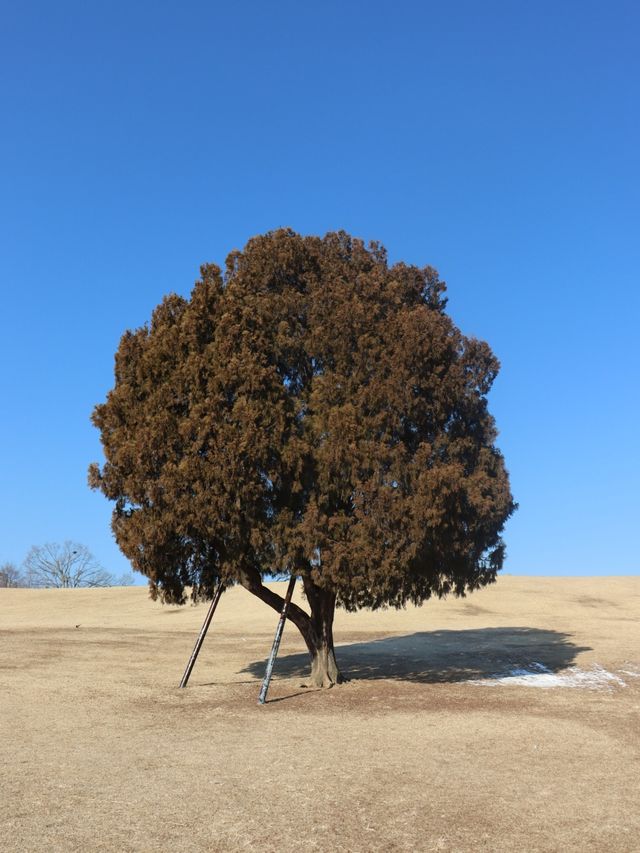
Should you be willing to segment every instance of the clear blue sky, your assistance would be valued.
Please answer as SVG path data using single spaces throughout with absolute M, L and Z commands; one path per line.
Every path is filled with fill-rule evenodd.
M 580 575 L 637 573 L 639 497 L 639 299 L 640 6 L 634 2 L 359 2 L 5 3 L 0 30 L 0 278 L 2 289 L 0 464 L 0 560 L 20 563 L 31 545 L 70 538 L 86 544 L 107 568 L 119 574 L 129 569 L 109 534 L 110 504 L 86 488 L 86 466 L 102 454 L 88 415 L 112 385 L 113 355 L 123 330 L 140 325 L 168 290 L 188 294 L 202 261 L 219 261 L 254 234 L 285 225 L 307 234 L 339 229 L 386 244 L 391 259 L 436 266 L 449 285 L 449 312 L 465 332 L 488 340 L 503 364 L 491 398 L 519 510 L 507 526 L 508 572 Z

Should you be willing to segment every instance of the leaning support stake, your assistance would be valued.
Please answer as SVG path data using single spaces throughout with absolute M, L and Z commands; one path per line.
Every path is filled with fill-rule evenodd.
M 186 687 L 192 670 L 211 622 L 214 613 L 224 589 L 222 582 L 219 582 L 216 589 L 210 606 L 191 655 L 179 686 L 181 689 Z
M 280 617 L 277 627 L 263 682 L 258 701 L 258 704 L 265 704 L 267 694 L 272 674 L 273 668 L 278 651 L 285 624 L 288 609 L 292 596 L 297 577 L 293 574 L 290 579 Z

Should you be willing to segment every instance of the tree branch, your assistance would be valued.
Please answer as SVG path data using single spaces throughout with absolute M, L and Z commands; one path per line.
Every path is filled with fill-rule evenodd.
M 262 580 L 258 571 L 254 569 L 249 569 L 240 571 L 240 584 L 251 593 L 280 613 L 284 604 L 284 598 L 262 584 Z M 311 617 L 299 606 L 291 602 L 288 607 L 287 618 L 293 622 L 300 631 L 305 639 L 311 629 Z

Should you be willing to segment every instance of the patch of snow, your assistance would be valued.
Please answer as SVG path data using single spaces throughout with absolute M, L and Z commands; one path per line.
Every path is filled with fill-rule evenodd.
M 595 690 L 605 688 L 610 690 L 613 686 L 626 687 L 625 682 L 618 676 L 608 671 L 596 664 L 589 670 L 584 670 L 577 667 L 572 667 L 560 673 L 554 673 L 541 663 L 533 662 L 526 667 L 516 667 L 509 670 L 505 673 L 499 673 L 484 679 L 472 679 L 469 683 L 487 686 L 522 686 L 544 688 L 578 688 Z
M 633 669 L 620 669 L 619 672 L 630 677 L 635 678 L 640 678 L 640 667 L 636 664 L 626 661 L 624 665 Z

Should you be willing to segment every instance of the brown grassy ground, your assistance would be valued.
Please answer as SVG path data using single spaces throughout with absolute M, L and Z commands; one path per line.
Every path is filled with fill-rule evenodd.
M 0 590 L 0 849 L 4 851 L 296 851 L 640 851 L 640 678 L 620 673 L 640 673 L 640 578 L 594 579 L 505 578 L 464 601 L 452 599 L 401 612 L 338 614 L 336 630 L 340 661 L 352 682 L 328 691 L 304 690 L 305 655 L 295 629 L 288 624 L 266 707 L 255 703 L 277 616 L 240 588 L 225 593 L 187 690 L 176 688 L 207 606 L 168 608 L 150 602 L 143 588 L 99 590 Z M 555 671 L 599 664 L 628 683 L 601 690 L 483 686 L 466 682 L 536 661 Z

